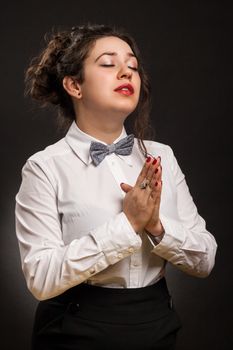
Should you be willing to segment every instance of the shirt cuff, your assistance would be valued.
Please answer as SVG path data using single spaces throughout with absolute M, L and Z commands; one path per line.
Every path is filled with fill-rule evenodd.
M 165 234 L 165 232 L 164 232 L 161 234 L 157 236 L 152 235 L 149 231 L 145 230 L 148 237 L 148 238 L 152 244 L 154 246 L 160 243 L 163 238 Z
M 142 241 L 140 237 L 134 230 L 124 212 L 121 212 L 107 222 L 96 229 L 92 230 L 90 234 L 93 238 L 97 244 L 100 250 L 105 254 L 106 258 L 110 264 L 114 264 L 120 260 L 130 255 L 141 248 Z
M 175 220 L 168 218 L 161 214 L 160 219 L 165 231 L 165 233 L 162 239 L 157 245 L 152 243 L 154 247 L 153 247 L 152 251 L 161 257 L 172 262 L 173 259 L 178 260 L 183 257 L 186 250 L 190 251 L 194 251 L 200 253 L 206 253 L 206 249 L 205 245 L 200 242 L 195 242 L 195 240 L 190 238 L 188 241 L 187 237 L 187 233 L 185 229 L 181 223 Z

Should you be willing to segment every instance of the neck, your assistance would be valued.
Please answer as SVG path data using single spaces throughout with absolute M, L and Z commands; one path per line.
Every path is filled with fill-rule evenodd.
M 106 117 L 104 120 L 95 115 L 95 118 L 89 118 L 86 114 L 84 118 L 80 117 L 76 118 L 76 123 L 80 130 L 94 137 L 99 140 L 104 142 L 108 144 L 112 144 L 120 135 L 122 133 L 123 125 L 123 121 L 119 119 L 116 118 L 115 120 L 111 119 L 106 120 Z

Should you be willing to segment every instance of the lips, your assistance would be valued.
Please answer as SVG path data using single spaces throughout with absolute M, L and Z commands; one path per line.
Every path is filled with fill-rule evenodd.
M 113 91 L 119 92 L 126 95 L 130 95 L 134 93 L 134 89 L 132 85 L 130 84 L 124 84 L 119 86 Z

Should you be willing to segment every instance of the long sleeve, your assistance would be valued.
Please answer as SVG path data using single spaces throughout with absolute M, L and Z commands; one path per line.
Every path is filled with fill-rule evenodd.
M 28 287 L 31 292 L 37 299 L 42 300 L 53 297 L 76 285 L 130 255 L 141 247 L 141 240 L 140 236 L 136 234 L 127 218 L 122 211 L 103 224 L 92 230 L 82 237 L 77 239 L 73 239 L 69 244 L 65 244 L 62 238 L 62 230 L 61 215 L 58 210 L 57 201 L 57 190 L 54 182 L 48 171 L 43 170 L 40 165 L 33 161 L 29 160 L 25 165 L 22 171 L 22 183 L 16 198 L 16 234 L 18 239 L 20 251 L 22 267 Z
M 203 218 L 199 215 L 185 180 L 185 177 L 180 168 L 171 148 L 167 145 L 167 160 L 173 176 L 174 177 L 177 195 L 177 207 L 178 219 L 171 218 L 167 215 L 163 215 L 162 209 L 160 213 L 160 219 L 165 230 L 165 234 L 160 242 L 156 244 L 149 238 L 154 247 L 152 252 L 163 258 L 171 263 L 181 270 L 188 274 L 200 277 L 205 277 L 209 275 L 214 265 L 217 246 L 215 239 L 206 229 L 206 224 Z

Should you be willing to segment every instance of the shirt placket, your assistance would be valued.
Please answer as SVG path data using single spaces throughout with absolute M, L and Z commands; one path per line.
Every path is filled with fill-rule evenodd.
M 127 183 L 127 178 L 121 169 L 118 163 L 117 164 L 116 156 L 113 154 L 111 154 L 107 156 L 105 158 L 110 170 L 118 185 L 124 199 L 125 193 L 123 190 L 121 190 L 120 184 L 123 183 Z
M 134 252 L 130 257 L 130 263 L 129 276 L 128 287 L 131 288 L 136 288 L 140 286 L 140 278 L 142 263 L 142 258 L 141 253 L 139 250 L 138 252 Z M 120 189 L 120 185 L 123 181 L 123 183 L 127 183 L 129 182 L 118 163 L 114 154 L 113 154 L 106 156 L 106 160 L 111 172 L 117 183 Z M 122 190 L 121 191 L 123 199 L 126 193 Z
M 129 281 L 129 287 L 132 288 L 138 288 L 140 285 L 140 278 L 142 262 L 141 259 L 142 259 L 140 251 L 139 252 L 135 252 L 130 258 L 130 262 Z

